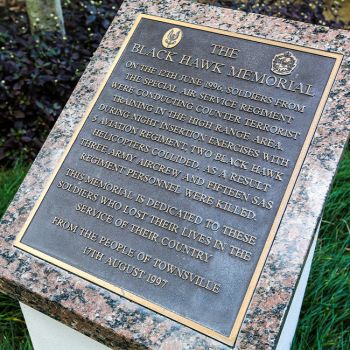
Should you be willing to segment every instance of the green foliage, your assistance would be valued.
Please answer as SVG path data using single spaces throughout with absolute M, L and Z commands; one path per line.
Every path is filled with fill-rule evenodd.
M 28 165 L 24 164 L 20 159 L 12 169 L 0 168 L 0 194 L 1 192 L 0 201 L 0 218 L 1 218 L 17 190 L 24 178 L 28 169 Z
M 30 340 L 21 311 L 19 305 L 17 301 L 13 300 L 6 295 L 0 294 L 0 350 L 31 350 L 32 348 Z

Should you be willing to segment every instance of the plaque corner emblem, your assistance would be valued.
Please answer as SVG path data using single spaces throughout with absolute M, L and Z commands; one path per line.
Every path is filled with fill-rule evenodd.
M 271 69 L 272 72 L 278 75 L 287 75 L 291 74 L 294 69 L 296 68 L 298 61 L 298 60 L 294 55 L 292 52 L 288 51 L 282 53 L 276 54 L 272 60 L 272 64 Z
M 183 31 L 179 28 L 174 27 L 165 32 L 164 36 L 163 34 L 162 43 L 163 47 L 168 48 L 172 48 L 178 45 L 181 40 L 183 36 Z

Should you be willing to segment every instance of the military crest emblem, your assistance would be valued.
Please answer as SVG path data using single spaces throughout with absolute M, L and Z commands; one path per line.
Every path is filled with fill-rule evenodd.
M 274 73 L 278 75 L 289 75 L 296 68 L 298 60 L 297 59 L 293 54 L 292 52 L 288 51 L 281 53 L 275 55 L 272 61 L 272 65 L 271 70 Z
M 183 34 L 182 30 L 178 28 L 172 28 L 165 33 L 162 40 L 162 45 L 166 48 L 172 48 L 176 46 L 181 41 Z

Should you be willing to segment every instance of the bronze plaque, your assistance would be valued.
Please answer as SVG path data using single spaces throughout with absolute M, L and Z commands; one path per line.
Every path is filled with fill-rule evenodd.
M 16 242 L 16 246 L 155 311 L 227 344 L 233 344 L 312 138 L 341 60 L 341 55 L 141 14 L 119 52 L 105 80 L 81 123 L 64 155 Z

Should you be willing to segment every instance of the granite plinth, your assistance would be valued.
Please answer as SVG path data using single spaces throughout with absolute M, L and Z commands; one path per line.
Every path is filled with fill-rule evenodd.
M 314 138 L 253 297 L 235 346 L 241 349 L 269 349 L 275 346 L 312 241 L 315 229 L 320 218 L 323 205 L 349 132 L 350 124 L 348 120 L 350 105 L 347 100 L 350 83 L 347 79 L 349 67 L 350 36 L 348 32 L 261 16 L 201 5 L 192 1 L 125 1 L 67 104 L 14 200 L 3 218 L 0 235 L 0 289 L 114 349 L 228 349 L 229 347 L 170 320 L 21 251 L 13 248 L 13 241 L 68 142 L 136 17 L 140 12 L 255 36 L 341 53 L 345 56 L 335 84 L 329 98 Z

